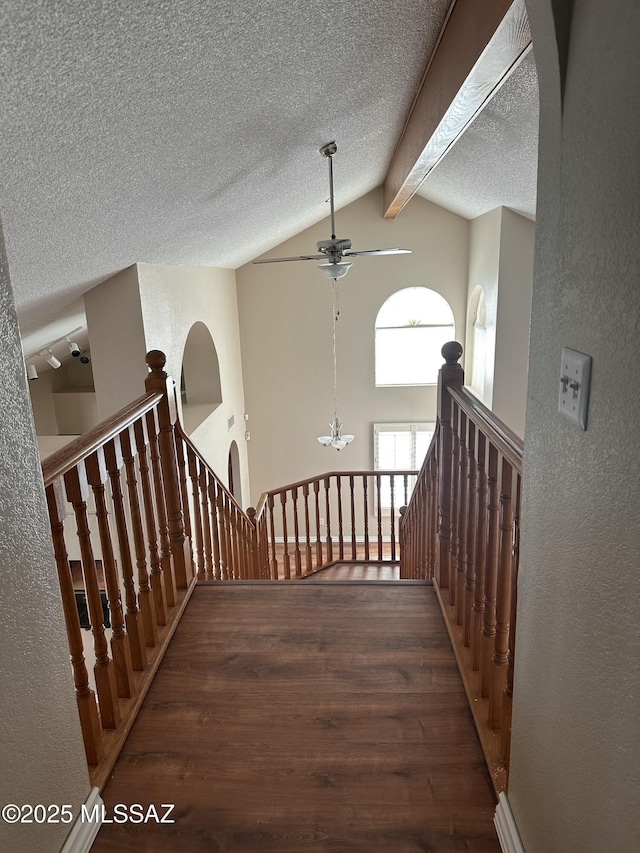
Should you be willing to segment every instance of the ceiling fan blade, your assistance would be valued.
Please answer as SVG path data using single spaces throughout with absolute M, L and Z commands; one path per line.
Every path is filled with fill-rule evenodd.
M 251 262 L 254 264 L 278 263 L 282 262 L 306 260 L 326 260 L 326 255 L 322 254 L 313 255 L 301 256 L 282 258 L 271 259 L 255 260 Z
M 358 251 L 345 251 L 343 256 L 364 256 L 387 255 L 402 254 L 411 253 L 411 250 L 396 248 L 387 248 L 385 249 L 366 250 Z

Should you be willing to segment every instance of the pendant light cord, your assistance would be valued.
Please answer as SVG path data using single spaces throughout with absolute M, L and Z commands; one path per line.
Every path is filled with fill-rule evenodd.
M 334 389 L 334 420 L 337 421 L 337 358 L 336 335 L 336 326 L 339 313 L 338 294 L 338 287 L 337 280 L 333 278 L 332 289 L 332 314 L 333 336 L 333 367 Z

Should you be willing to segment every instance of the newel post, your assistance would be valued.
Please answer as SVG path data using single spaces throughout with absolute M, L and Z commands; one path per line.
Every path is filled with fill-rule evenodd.
M 192 579 L 192 561 L 190 543 L 185 534 L 184 520 L 174 428 L 177 420 L 177 408 L 174 382 L 164 370 L 166 359 L 165 354 L 158 350 L 151 350 L 145 358 L 150 371 L 144 383 L 147 391 L 159 391 L 163 393 L 163 398 L 159 403 L 157 408 L 159 429 L 158 443 L 167 515 L 167 521 L 171 551 L 173 555 L 176 584 L 179 589 L 187 589 Z
M 443 346 L 441 352 L 446 362 L 439 371 L 438 384 L 438 394 L 439 444 L 438 535 L 437 580 L 439 588 L 449 588 L 449 558 L 451 531 L 452 444 L 452 401 L 447 389 L 451 386 L 461 390 L 464 383 L 464 370 L 458 363 L 463 351 L 462 345 L 455 341 L 450 341 Z

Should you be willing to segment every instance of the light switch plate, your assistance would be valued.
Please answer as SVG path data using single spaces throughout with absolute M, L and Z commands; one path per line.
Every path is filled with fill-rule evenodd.
M 569 348 L 563 348 L 560 378 L 558 408 L 560 413 L 580 426 L 584 431 L 587 427 L 587 418 L 592 357 Z

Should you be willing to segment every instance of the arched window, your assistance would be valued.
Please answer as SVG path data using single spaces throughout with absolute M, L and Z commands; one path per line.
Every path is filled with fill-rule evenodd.
M 441 295 L 425 287 L 410 287 L 398 291 L 387 299 L 378 312 L 375 327 L 375 386 L 392 386 L 436 384 L 439 370 L 443 361 L 440 351 L 444 343 L 455 339 L 454 317 L 450 306 Z
M 191 327 L 185 343 L 182 362 L 181 385 L 182 414 L 185 431 L 190 435 L 222 402 L 222 394 L 219 362 L 214 342 L 208 329 L 204 323 L 198 321 Z

